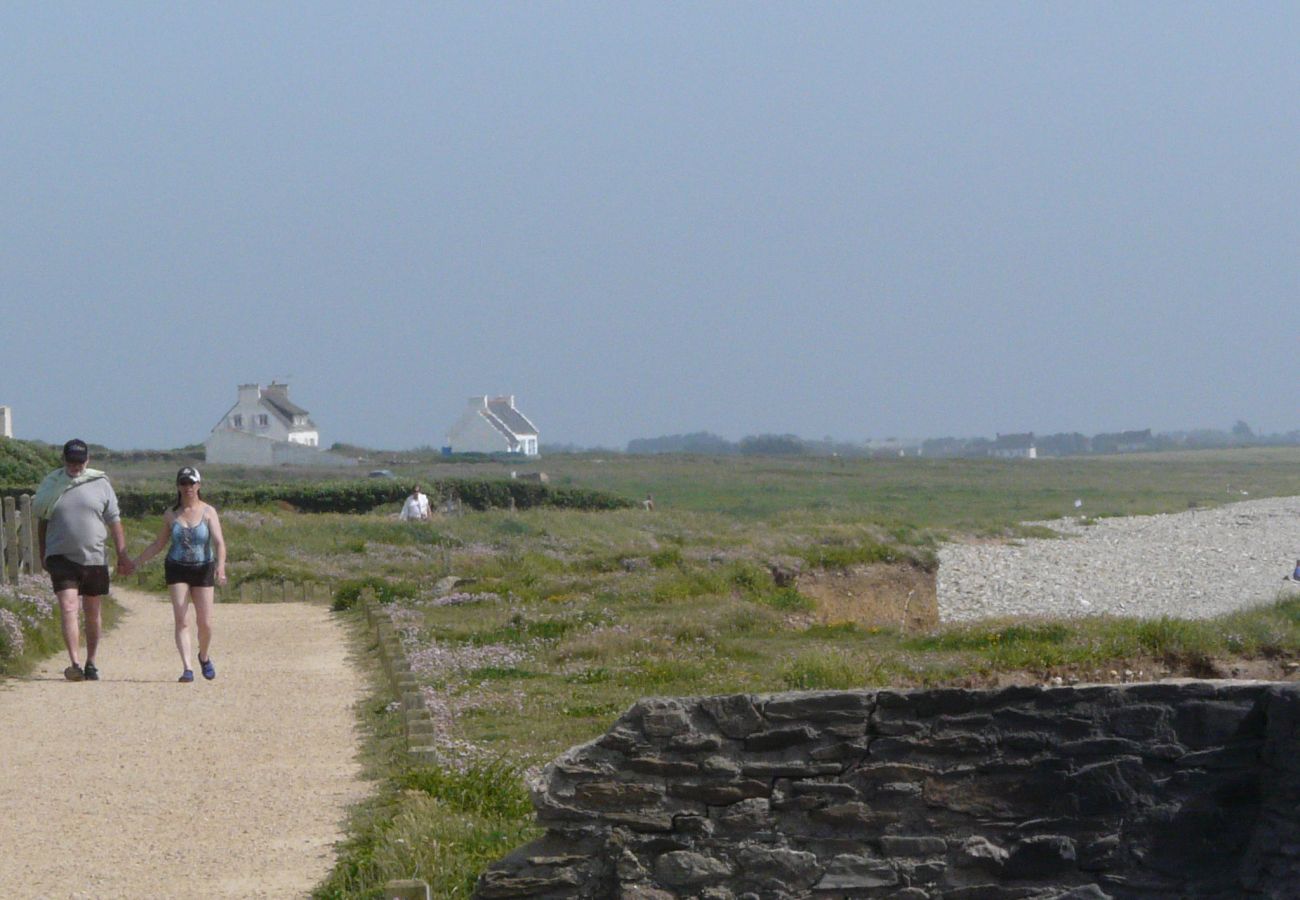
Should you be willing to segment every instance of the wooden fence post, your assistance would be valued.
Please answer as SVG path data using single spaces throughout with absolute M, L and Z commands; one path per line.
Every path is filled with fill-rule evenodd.
M 6 562 L 8 550 L 7 531 L 7 525 L 2 503 L 0 503 L 0 584 L 4 584 L 8 582 L 8 575 Z
M 4 564 L 7 579 L 11 583 L 17 583 L 19 550 L 16 505 L 13 497 L 8 496 L 3 499 L 5 543 L 6 549 Z
M 20 525 L 21 530 L 20 545 L 22 560 L 28 574 L 33 576 L 41 570 L 36 557 L 38 543 L 37 538 L 38 524 L 34 517 L 32 506 L 32 496 L 24 493 L 19 500 L 19 508 L 21 516 Z

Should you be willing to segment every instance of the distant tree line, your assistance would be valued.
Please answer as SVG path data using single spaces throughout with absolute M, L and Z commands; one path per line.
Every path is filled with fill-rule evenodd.
M 985 437 L 942 437 L 910 442 L 888 439 L 882 441 L 844 442 L 831 439 L 809 440 L 790 434 L 764 434 L 748 436 L 735 443 L 708 431 L 629 440 L 625 451 L 630 454 L 690 454 L 705 455 L 891 457 L 916 456 L 943 458 L 965 457 L 972 458 L 993 456 L 999 441 Z M 1240 420 L 1229 430 L 1208 429 L 1155 433 L 1150 429 L 1086 435 L 1077 432 L 1031 435 L 1038 457 L 1054 457 L 1143 452 L 1183 449 L 1207 449 L 1252 446 L 1277 446 L 1300 445 L 1300 430 L 1274 434 L 1258 434 L 1245 422 Z

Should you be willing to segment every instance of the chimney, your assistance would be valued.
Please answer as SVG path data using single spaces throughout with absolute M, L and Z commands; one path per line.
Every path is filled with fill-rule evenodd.
M 285 400 L 288 400 L 288 385 L 272 381 L 269 385 L 262 389 L 263 396 L 269 396 Z
M 238 400 L 240 403 L 251 402 L 255 402 L 260 396 L 259 384 L 253 383 L 251 384 L 242 384 L 238 386 Z

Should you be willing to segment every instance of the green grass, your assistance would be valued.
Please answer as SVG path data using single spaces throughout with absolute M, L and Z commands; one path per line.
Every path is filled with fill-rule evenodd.
M 936 546 L 952 536 L 1057 537 L 1052 529 L 1022 523 L 1075 514 L 1076 497 L 1089 517 L 1178 511 L 1251 497 L 1300 494 L 1300 450 L 1247 450 L 1176 455 L 1039 461 L 635 458 L 560 457 L 542 462 L 555 483 L 656 499 L 656 511 L 498 510 L 440 519 L 430 525 L 395 522 L 387 513 L 303 515 L 274 506 L 225 514 L 232 581 L 310 576 L 333 581 L 343 608 L 366 586 L 414 617 L 420 633 L 450 654 L 465 650 L 470 663 L 426 676 L 459 711 L 446 738 L 478 747 L 480 768 L 411 773 L 393 759 L 377 767 L 375 796 L 357 811 L 337 867 L 318 897 L 373 897 L 386 877 L 426 877 L 438 896 L 465 896 L 481 867 L 534 834 L 511 773 L 538 766 L 605 731 L 639 697 L 890 686 L 985 685 L 1052 678 L 1106 679 L 1110 670 L 1202 675 L 1223 658 L 1300 658 L 1300 600 L 1292 599 L 1208 622 L 1106 618 L 984 622 L 912 632 L 820 619 L 813 599 L 774 582 L 773 565 L 828 569 L 891 565 L 933 574 Z M 401 741 L 378 693 L 363 715 L 374 747 Z M 477 602 L 432 606 L 433 585 L 448 574 L 463 579 L 455 591 L 483 595 Z M 424 463 L 398 476 L 449 477 L 458 467 Z M 155 519 L 128 523 L 133 543 L 153 538 Z M 473 463 L 474 477 L 491 477 L 499 462 Z

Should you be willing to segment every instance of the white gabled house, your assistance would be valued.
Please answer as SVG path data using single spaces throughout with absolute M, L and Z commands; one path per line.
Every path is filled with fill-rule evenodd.
M 283 465 L 356 465 L 356 460 L 318 450 L 319 432 L 309 413 L 288 399 L 288 385 L 274 382 L 264 388 L 256 384 L 239 385 L 237 401 L 213 428 L 205 442 L 207 462 L 260 466 Z
M 1010 434 L 997 434 L 996 439 L 990 450 L 990 455 L 996 458 L 1009 459 L 1037 459 L 1037 453 L 1034 434 L 1030 433 Z
M 485 396 L 471 397 L 464 412 L 449 431 L 446 446 L 451 453 L 516 453 L 531 457 L 538 456 L 538 430 L 516 407 L 514 395 L 491 397 Z
M 264 388 L 256 384 L 239 385 L 237 403 L 227 412 L 213 430 L 227 429 L 271 439 L 316 447 L 319 442 L 319 434 L 307 411 L 288 400 L 288 384 L 273 382 Z

